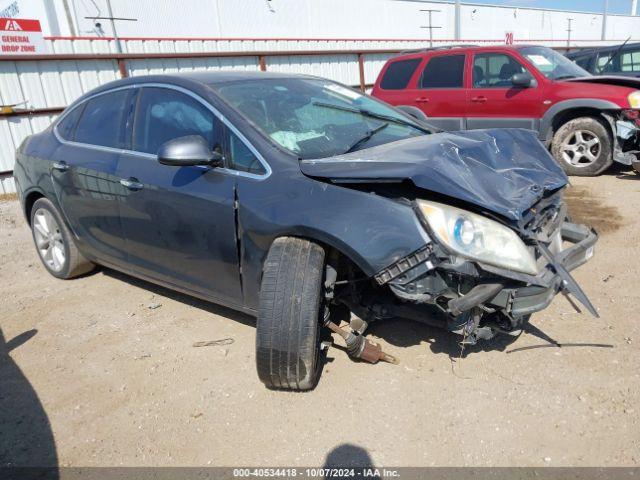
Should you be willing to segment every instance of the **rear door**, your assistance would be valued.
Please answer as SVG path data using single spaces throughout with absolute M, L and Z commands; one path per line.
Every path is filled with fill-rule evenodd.
M 516 127 L 537 130 L 541 115 L 542 87 L 537 84 L 527 88 L 515 87 L 510 80 L 516 73 L 528 73 L 535 78 L 515 57 L 508 53 L 498 51 L 478 53 L 474 54 L 471 63 L 471 87 L 467 92 L 467 129 Z
M 166 141 L 188 135 L 200 135 L 208 141 L 211 149 L 223 153 L 225 146 L 226 128 L 210 108 L 201 100 L 184 90 L 160 86 L 143 86 L 139 92 L 131 140 L 131 150 L 125 153 L 118 166 L 117 175 L 126 186 L 126 194 L 121 197 L 121 219 L 131 268 L 139 275 L 175 288 L 187 290 L 208 298 L 234 304 L 242 304 L 234 208 L 235 178 L 224 169 L 199 166 L 174 167 L 160 164 L 157 160 L 158 148 Z
M 125 124 L 131 109 L 134 89 L 126 88 L 97 95 L 67 113 L 54 128 L 60 144 L 52 156 L 52 180 L 63 213 L 86 253 L 104 263 L 119 266 L 126 265 L 126 255 L 119 215 L 118 197 L 124 192 L 116 172 L 122 149 L 125 145 Z
M 389 62 L 383 70 L 372 91 L 372 95 L 392 105 L 409 105 L 412 97 L 406 92 L 410 82 L 423 60 L 422 56 L 415 56 Z
M 429 118 L 429 123 L 444 130 L 463 130 L 466 113 L 465 67 L 466 54 L 462 53 L 439 53 L 428 57 L 419 77 L 415 81 L 412 89 L 407 91 L 412 105 L 422 110 Z

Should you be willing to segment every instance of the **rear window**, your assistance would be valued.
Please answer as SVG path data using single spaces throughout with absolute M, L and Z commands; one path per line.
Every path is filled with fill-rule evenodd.
M 68 140 L 73 140 L 73 137 L 78 120 L 83 110 L 84 105 L 80 105 L 65 115 L 63 119 L 58 123 L 56 128 L 58 133 L 63 139 Z
M 633 51 L 628 51 L 621 54 L 620 59 L 621 68 L 619 69 L 623 72 L 640 72 L 640 50 L 635 50 Z
M 463 84 L 463 75 L 464 71 L 465 55 L 446 55 L 444 56 L 437 56 L 430 59 L 423 72 L 420 84 L 421 88 L 462 88 Z
M 87 102 L 75 132 L 74 141 L 87 144 L 97 145 L 115 148 L 125 148 L 122 132 L 122 122 L 125 111 L 128 105 L 127 101 L 129 93 L 128 89 L 117 91 L 100 95 L 88 101 Z
M 396 61 L 390 64 L 387 69 L 381 82 L 381 88 L 389 90 L 397 90 L 406 88 L 407 85 L 411 77 L 422 59 L 419 58 Z

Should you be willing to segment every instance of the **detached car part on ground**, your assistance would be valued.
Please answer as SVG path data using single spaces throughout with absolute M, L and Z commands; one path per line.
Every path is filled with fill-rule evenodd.
M 587 227 L 568 222 L 563 196 L 567 178 L 532 132 L 514 129 L 435 134 L 404 113 L 337 83 L 312 77 L 236 72 L 220 72 L 170 76 L 145 76 L 117 81 L 90 92 L 70 106 L 50 128 L 25 140 L 18 150 L 14 179 L 43 264 L 57 278 L 71 278 L 99 264 L 257 316 L 256 360 L 259 378 L 269 387 L 297 390 L 313 389 L 320 373 L 322 336 L 331 330 L 343 337 L 350 356 L 372 362 L 397 360 L 363 338 L 369 323 L 399 316 L 447 328 L 467 343 L 519 331 L 532 313 L 544 309 L 558 292 L 570 293 L 594 315 L 598 315 L 569 272 L 590 258 L 598 235 Z M 358 315 L 344 327 L 350 311 Z
M 591 176 L 600 174 L 615 162 L 637 166 L 640 153 L 640 79 L 625 77 L 595 77 L 552 49 L 540 46 L 519 45 L 515 46 L 496 46 L 440 47 L 406 53 L 390 59 L 381 71 L 372 91 L 373 95 L 404 110 L 415 117 L 445 130 L 516 127 L 534 130 L 566 172 L 571 175 Z

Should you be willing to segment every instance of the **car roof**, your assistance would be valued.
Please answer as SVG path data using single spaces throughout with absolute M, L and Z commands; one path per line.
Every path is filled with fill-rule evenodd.
M 217 84 L 236 81 L 249 80 L 260 80 L 288 78 L 312 78 L 307 75 L 259 71 L 228 71 L 222 70 L 220 71 L 200 71 L 180 73 L 171 76 L 188 79 L 209 85 Z
M 255 71 L 238 71 L 221 70 L 217 71 L 195 71 L 165 74 L 157 74 L 133 76 L 106 83 L 86 93 L 77 99 L 74 103 L 80 103 L 88 97 L 111 90 L 119 88 L 147 83 L 156 83 L 173 85 L 189 89 L 196 89 L 203 93 L 203 88 L 210 93 L 213 93 L 210 87 L 223 83 L 246 80 L 265 80 L 279 78 L 304 78 L 308 79 L 319 78 L 309 75 L 271 72 Z
M 568 53 L 565 55 L 569 58 L 572 58 L 589 55 L 602 52 L 614 51 L 621 48 L 622 44 L 616 44 L 618 45 L 613 45 L 601 47 L 596 47 L 590 48 Z M 638 47 L 640 47 L 640 42 L 634 42 L 632 43 L 628 43 L 624 45 L 624 49 Z
M 504 50 L 509 50 L 516 51 L 526 47 L 540 46 L 541 45 L 527 44 L 514 45 L 497 44 L 493 45 L 480 46 L 476 45 L 454 45 L 429 48 L 412 50 L 401 52 L 396 56 L 389 60 L 394 61 L 400 58 L 409 57 L 420 57 L 422 56 L 445 51 L 450 51 L 453 53 L 466 53 L 470 51 L 474 52 L 493 51 L 497 49 Z

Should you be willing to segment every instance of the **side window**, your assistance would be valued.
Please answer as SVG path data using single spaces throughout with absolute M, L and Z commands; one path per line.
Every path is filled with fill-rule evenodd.
M 420 84 L 421 88 L 463 88 L 463 75 L 464 71 L 465 55 L 445 55 L 433 57 L 429 60 L 422 74 Z
M 129 89 L 125 89 L 101 95 L 87 101 L 76 129 L 74 138 L 76 142 L 115 148 L 125 148 L 122 121 L 128 106 Z
M 76 126 L 85 106 L 86 105 L 82 104 L 73 109 L 71 112 L 67 113 L 63 119 L 56 126 L 58 134 L 65 140 L 73 140 L 74 135 Z
M 626 51 L 620 55 L 620 70 L 623 72 L 640 72 L 640 50 L 634 50 L 632 51 Z
M 132 144 L 132 150 L 153 154 L 157 154 L 160 146 L 167 141 L 187 135 L 199 135 L 206 139 L 212 149 L 222 153 L 222 126 L 213 113 L 198 101 L 183 93 L 168 88 L 152 87 L 143 87 L 140 93 L 133 129 Z
M 511 80 L 512 76 L 518 73 L 525 73 L 526 71 L 522 65 L 509 55 L 503 54 L 480 54 L 474 56 L 473 69 L 473 88 L 506 88 L 512 85 Z
M 611 59 L 613 52 L 607 52 L 605 53 L 601 53 L 598 55 L 597 64 L 595 69 L 596 73 L 614 72 L 619 70 L 616 66 L 617 60 L 616 58 Z
M 385 72 L 380 85 L 382 89 L 391 90 L 398 90 L 406 88 L 409 81 L 419 64 L 421 60 L 420 58 L 415 58 L 411 59 L 397 61 L 390 63 Z
M 229 129 L 230 137 L 230 149 L 229 168 L 245 172 L 257 174 L 262 174 L 266 173 L 265 168 L 255 155 L 245 144 L 242 140 L 231 131 Z
M 574 62 L 579 66 L 584 69 L 588 71 L 590 70 L 591 56 L 583 56 L 585 57 L 580 57 L 575 59 Z

